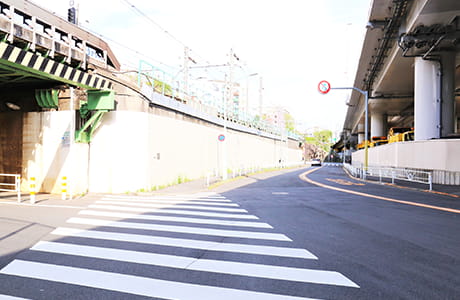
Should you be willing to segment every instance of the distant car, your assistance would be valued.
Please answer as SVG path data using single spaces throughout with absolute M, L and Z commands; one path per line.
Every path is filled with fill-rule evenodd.
M 311 166 L 321 166 L 321 160 L 316 158 L 314 159 L 312 159 L 311 162 Z

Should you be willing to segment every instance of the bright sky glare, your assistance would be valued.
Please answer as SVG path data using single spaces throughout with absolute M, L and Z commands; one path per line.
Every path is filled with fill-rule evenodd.
M 318 81 L 327 80 L 334 86 L 352 86 L 361 49 L 371 0 L 354 0 L 350 1 L 336 0 L 285 0 L 281 1 L 267 0 L 171 0 L 163 1 L 141 0 L 74 0 L 80 9 L 79 21 L 82 26 L 105 37 L 125 67 L 136 69 L 141 54 L 153 64 L 174 72 L 180 69 L 184 59 L 184 45 L 191 49 L 190 55 L 200 66 L 226 64 L 231 47 L 239 58 L 242 66 L 234 76 L 244 84 L 248 83 L 250 107 L 256 108 L 258 104 L 259 76 L 263 77 L 263 101 L 265 106 L 284 106 L 296 120 L 298 129 L 317 127 L 329 129 L 337 133 L 342 129 L 346 108 L 347 91 L 334 91 L 322 96 L 317 90 Z M 54 0 L 41 0 L 35 2 L 61 16 L 66 16 L 70 1 Z M 206 75 L 211 80 L 223 75 L 227 70 L 222 67 L 209 69 Z M 203 77 L 203 73 L 190 72 L 191 78 Z M 138 53 L 132 53 L 120 45 L 127 46 Z M 255 72 L 258 76 L 246 77 Z

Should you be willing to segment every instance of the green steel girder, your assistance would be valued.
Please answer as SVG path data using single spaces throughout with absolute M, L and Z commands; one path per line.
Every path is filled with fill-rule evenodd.
M 59 90 L 51 89 L 39 89 L 35 90 L 35 97 L 37 101 L 39 106 L 43 108 L 58 108 L 58 98 Z
M 30 77 L 35 77 L 44 80 L 48 80 L 55 81 L 90 90 L 108 90 L 112 89 L 112 84 L 110 80 L 98 75 L 89 73 L 85 71 L 45 57 L 40 54 L 30 52 L 5 42 L 0 41 L 0 69 L 12 70 L 16 73 Z

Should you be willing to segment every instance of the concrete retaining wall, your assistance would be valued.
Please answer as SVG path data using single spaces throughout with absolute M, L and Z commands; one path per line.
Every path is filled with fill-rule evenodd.
M 227 169 L 262 167 L 289 162 L 302 162 L 302 153 L 295 141 L 282 141 L 230 129 L 227 130 L 225 143 L 218 141 L 218 135 L 224 133 L 223 128 L 217 125 L 195 120 L 174 112 L 156 114 L 151 112 L 127 111 L 115 111 L 107 113 L 97 131 L 91 144 L 71 143 L 71 127 L 72 113 L 68 111 L 38 112 L 25 113 L 18 117 L 23 118 L 22 150 L 22 191 L 29 192 L 30 178 L 36 177 L 37 192 L 61 193 L 63 176 L 68 178 L 68 190 L 74 195 L 86 192 L 115 193 L 133 192 L 142 190 L 147 191 L 159 187 L 183 181 L 195 179 L 211 174 L 221 173 L 224 152 L 227 152 Z
M 73 177 L 73 188 L 76 193 L 84 193 L 87 189 L 88 179 L 87 172 L 89 160 L 88 157 L 88 144 L 70 144 L 71 111 L 56 111 L 54 112 L 32 112 L 24 114 L 22 149 L 23 163 L 21 189 L 29 192 L 30 180 L 33 176 L 36 180 L 36 184 L 37 192 L 48 192 L 61 193 L 63 177 Z
M 370 166 L 380 166 L 402 168 L 423 169 L 421 170 L 433 171 L 433 183 L 455 185 L 460 185 L 460 139 L 444 139 L 440 140 L 416 141 L 395 143 L 369 148 L 369 156 L 368 160 Z M 364 162 L 364 150 L 360 150 L 352 153 L 352 166 L 361 166 Z
M 90 181 L 89 190 L 93 192 L 109 192 L 118 193 L 141 190 L 151 190 L 156 187 L 178 182 L 185 179 L 195 179 L 211 174 L 221 173 L 225 143 L 227 148 L 227 169 L 258 167 L 276 164 L 281 160 L 300 163 L 302 158 L 301 150 L 297 148 L 289 148 L 287 143 L 227 129 L 226 140 L 222 142 L 218 141 L 218 135 L 223 133 L 223 128 L 208 124 L 207 126 L 173 118 L 140 112 L 118 111 L 108 113 L 91 144 L 90 155 Z

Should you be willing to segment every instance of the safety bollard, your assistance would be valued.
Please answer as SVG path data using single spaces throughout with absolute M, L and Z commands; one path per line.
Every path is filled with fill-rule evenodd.
M 62 177 L 61 186 L 62 200 L 66 200 L 67 192 L 67 177 L 65 176 Z
M 36 178 L 34 177 L 30 177 L 30 195 L 30 202 L 31 204 L 35 204 L 35 200 L 36 186 Z
M 15 178 L 15 186 L 17 194 L 17 200 L 19 204 L 21 201 L 21 176 L 19 175 L 18 174 Z

